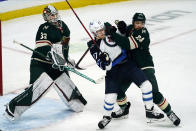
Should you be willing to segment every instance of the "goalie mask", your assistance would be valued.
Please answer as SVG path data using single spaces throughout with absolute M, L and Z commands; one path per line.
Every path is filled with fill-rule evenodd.
M 48 6 L 44 8 L 43 12 L 42 16 L 43 15 L 44 20 L 50 23 L 56 23 L 59 19 L 58 11 L 54 6 L 48 5 Z
M 102 30 L 100 29 L 104 29 L 104 22 L 97 20 L 90 22 L 89 27 L 90 30 L 92 34 L 96 37 L 97 35 L 97 31 Z

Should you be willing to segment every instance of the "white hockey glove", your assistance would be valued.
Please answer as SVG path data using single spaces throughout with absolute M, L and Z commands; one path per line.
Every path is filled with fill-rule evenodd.
M 68 57 L 67 67 L 68 66 L 70 68 L 75 68 L 76 62 L 75 64 L 75 60 Z
M 62 45 L 60 44 L 53 44 L 53 45 L 50 52 L 48 52 L 48 56 L 52 59 L 53 64 L 52 65 L 53 68 L 58 69 L 61 71 L 65 70 L 64 69 L 65 62 L 66 62 L 63 55 L 62 50 Z

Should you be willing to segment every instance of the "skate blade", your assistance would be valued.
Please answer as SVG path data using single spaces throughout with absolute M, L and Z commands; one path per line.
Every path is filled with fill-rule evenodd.
M 161 122 L 163 122 L 167 119 L 164 118 L 160 119 L 151 119 L 147 118 L 147 123 L 150 124 Z
M 122 116 L 118 118 L 113 118 L 114 120 L 118 120 L 127 119 L 128 117 L 128 115 L 124 115 L 126 116 Z

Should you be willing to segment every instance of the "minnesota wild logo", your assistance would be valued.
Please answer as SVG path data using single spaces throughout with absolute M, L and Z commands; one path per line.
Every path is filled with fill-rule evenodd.
M 138 37 L 135 37 L 140 43 L 143 42 L 144 39 L 145 38 L 140 35 L 136 36 Z

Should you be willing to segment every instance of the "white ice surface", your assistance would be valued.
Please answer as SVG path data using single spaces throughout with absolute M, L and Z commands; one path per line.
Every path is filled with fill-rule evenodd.
M 130 111 L 129 118 L 124 120 L 114 120 L 107 126 L 105 130 L 110 131 L 131 131 L 129 130 L 138 131 L 194 131 L 195 129 L 196 108 L 195 101 L 196 97 L 195 94 L 196 62 L 196 47 L 195 43 L 196 29 L 196 1 L 190 0 L 171 1 L 132 1 L 113 4 L 86 7 L 75 10 L 86 27 L 88 28 L 88 23 L 93 19 L 100 19 L 104 21 L 108 21 L 114 24 L 115 19 L 124 20 L 128 23 L 131 23 L 132 15 L 136 12 L 144 12 L 148 20 L 147 23 L 147 27 L 150 32 L 151 40 L 151 50 L 154 60 L 157 78 L 160 90 L 170 103 L 174 111 L 178 114 L 182 121 L 181 125 L 178 127 L 173 127 L 169 120 L 160 124 L 148 125 L 146 123 L 144 108 L 140 91 L 135 85 L 132 85 L 127 92 L 128 100 L 130 100 L 132 104 Z M 2 33 L 3 35 L 3 75 L 4 93 L 7 94 L 11 92 L 27 86 L 29 79 L 29 74 L 30 52 L 22 47 L 12 44 L 14 39 L 22 42 L 33 49 L 36 32 L 39 26 L 43 22 L 41 14 L 7 21 L 2 23 L 3 27 Z M 71 78 L 81 91 L 84 97 L 89 101 L 83 112 L 78 114 L 74 113 L 61 121 L 42 128 L 34 128 L 31 130 L 50 131 L 55 131 L 53 130 L 63 131 L 67 130 L 72 131 L 80 130 L 81 131 L 91 131 L 98 130 L 97 123 L 102 118 L 103 110 L 104 88 L 104 83 L 96 85 L 74 74 L 71 74 Z M 77 62 L 86 49 L 86 41 L 89 40 L 88 36 L 71 11 L 67 10 L 68 11 L 60 11 L 61 18 L 67 23 L 71 31 L 71 45 L 71 55 Z M 79 66 L 86 67 L 88 68 L 81 72 L 95 79 L 100 77 L 105 73 L 95 65 L 95 63 L 88 53 Z M 58 99 L 58 97 L 53 89 L 44 97 L 48 97 Z M 44 110 L 38 110 L 42 115 Z

